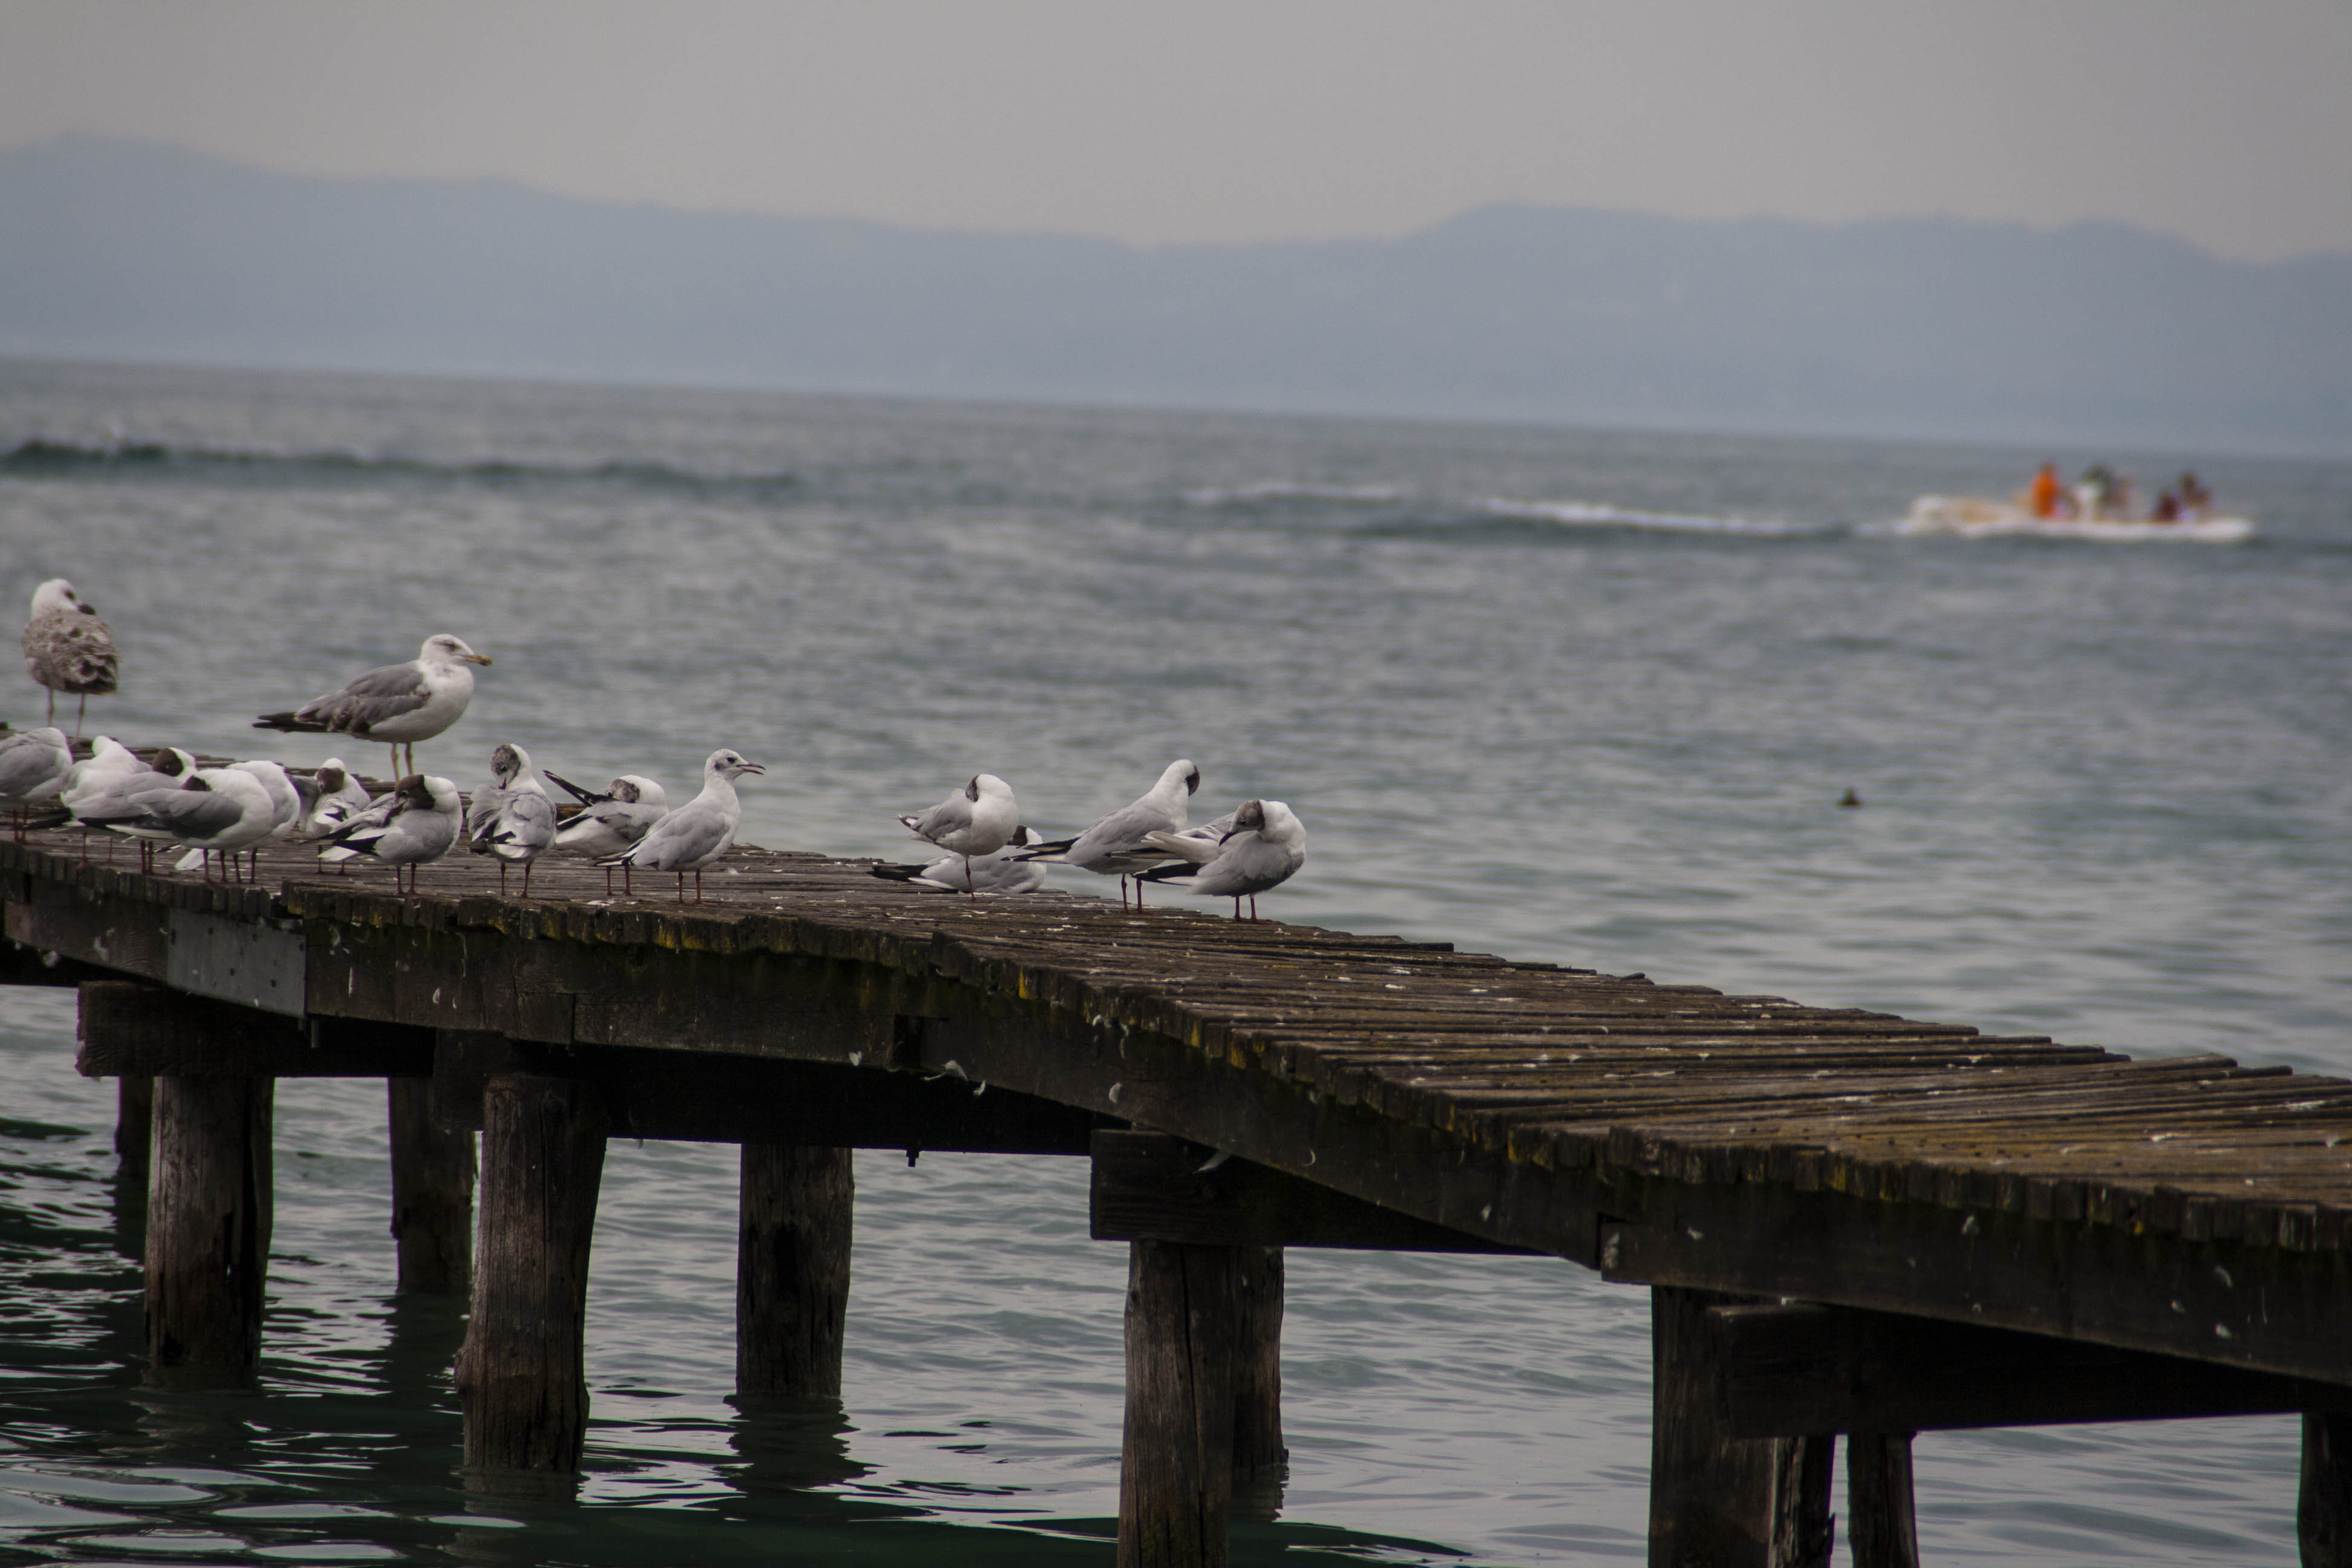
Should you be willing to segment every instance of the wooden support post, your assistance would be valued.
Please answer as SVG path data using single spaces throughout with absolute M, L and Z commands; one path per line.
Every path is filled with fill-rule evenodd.
M 1880 1434 L 1857 1432 L 1848 1435 L 1848 1534 L 1854 1568 L 1916 1568 L 1919 1562 L 1915 1519 L 1910 1433 Z
M 1829 1435 L 1814 1435 L 1774 1441 L 1776 1467 L 1769 1562 L 1773 1568 L 1830 1568 L 1833 1541 L 1832 1505 L 1835 1437 Z
M 1284 1310 L 1285 1258 L 1279 1247 L 1240 1247 L 1240 1317 L 1236 1338 L 1233 1458 L 1234 1518 L 1255 1521 L 1269 1521 L 1280 1512 L 1287 1473 L 1287 1451 L 1284 1442 L 1281 1409 L 1281 1331 Z
M 1244 1248 L 1171 1242 L 1132 1242 L 1126 1312 L 1127 1381 L 1118 1554 L 1118 1568 L 1220 1568 L 1227 1562 L 1234 1475 L 1235 1372 L 1243 1310 Z
M 2308 1411 L 2302 1417 L 2303 1444 L 2300 1495 L 2297 1512 L 2298 1538 L 2302 1568 L 2352 1568 L 2352 1415 Z
M 1717 1406 L 1718 1337 L 1707 1310 L 1733 1300 L 1712 1292 L 1670 1287 L 1653 1288 L 1654 1412 L 1649 1554 L 1650 1568 L 1764 1568 L 1772 1562 L 1776 1491 L 1782 1468 L 1784 1440 L 1733 1438 Z
M 154 1080 L 148 1075 L 124 1074 L 118 1079 L 118 1121 L 113 1139 L 122 1174 L 144 1179 L 150 1168 Z
M 485 1089 L 479 1227 L 468 1331 L 456 1370 L 465 1416 L 465 1464 L 469 1472 L 571 1471 L 578 1468 L 588 1412 L 583 1358 L 588 1266 L 606 1134 L 606 1115 L 594 1087 L 579 1081 L 505 1074 L 489 1079 Z
M 743 1395 L 835 1402 L 840 1396 L 846 1302 L 849 1289 L 853 1228 L 854 1172 L 850 1149 L 748 1142 L 741 1146 L 737 1295 L 737 1392 Z
M 394 1077 L 387 1079 L 393 1205 L 390 1230 L 396 1242 L 398 1291 L 445 1296 L 466 1296 L 470 1290 L 473 1195 L 477 1173 L 472 1133 L 437 1127 L 432 1117 L 430 1077 Z
M 149 1383 L 172 1388 L 233 1385 L 251 1381 L 257 1362 L 272 1213 L 272 1079 L 163 1077 L 155 1079 L 148 1223 L 144 1259 Z

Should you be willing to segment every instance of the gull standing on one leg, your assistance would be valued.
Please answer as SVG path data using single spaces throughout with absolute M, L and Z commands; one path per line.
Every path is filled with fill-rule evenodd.
M 557 828 L 554 847 L 560 851 L 584 855 L 603 860 L 630 847 L 667 814 L 667 793 L 658 783 L 642 775 L 623 775 L 613 780 L 605 793 L 590 792 L 547 769 L 546 777 L 573 795 L 584 809 Z M 624 865 L 625 894 L 634 896 L 629 866 Z M 607 897 L 611 894 L 611 865 L 604 868 Z
M 75 736 L 79 736 L 89 695 L 110 695 L 118 689 L 119 657 L 111 630 L 79 596 L 69 582 L 59 577 L 41 584 L 32 597 L 30 616 L 21 637 L 27 672 L 47 691 L 49 722 L 54 722 L 56 694 L 61 690 L 79 697 Z
M 403 775 L 399 746 L 407 744 L 409 771 L 414 771 L 414 743 L 438 736 L 462 718 L 474 690 L 474 678 L 468 665 L 490 666 L 492 659 L 473 652 L 462 639 L 444 633 L 425 640 L 416 660 L 372 669 L 339 690 L 318 697 L 291 711 L 260 716 L 253 727 L 292 732 L 341 732 L 389 744 L 394 775 Z
M 740 825 L 741 808 L 732 780 L 747 773 L 763 773 L 765 769 L 728 748 L 712 752 L 706 761 L 704 788 L 693 801 L 666 816 L 628 849 L 597 861 L 601 865 L 624 865 L 678 874 L 678 902 L 685 903 L 684 873 L 692 869 L 696 878 L 696 903 L 702 901 L 701 872 L 731 848 Z
M 975 857 L 989 856 L 1004 847 L 1019 826 L 1019 813 L 1013 789 L 997 775 L 983 773 L 975 775 L 964 787 L 919 815 L 901 815 L 896 818 L 918 837 L 964 858 L 966 891 L 976 898 L 971 863 Z

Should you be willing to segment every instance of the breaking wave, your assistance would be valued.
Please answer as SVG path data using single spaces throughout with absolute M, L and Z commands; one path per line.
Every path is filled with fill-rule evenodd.
M 1606 528 L 1759 537 L 1813 537 L 1849 531 L 1841 525 L 1731 516 L 1664 512 L 1574 500 L 1532 500 L 1492 497 L 1480 503 L 1480 511 L 1493 517 L 1547 522 L 1566 527 Z

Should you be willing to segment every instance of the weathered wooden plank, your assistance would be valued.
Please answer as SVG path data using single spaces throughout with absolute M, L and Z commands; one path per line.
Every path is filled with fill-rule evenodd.
M 1528 1253 L 1420 1219 L 1171 1136 L 1150 1131 L 1097 1131 L 1091 1141 L 1090 1232 L 1097 1240 L 1152 1240 L 1210 1246 L 1322 1247 L 1474 1253 Z
M 2300 1489 L 2296 1519 L 2300 1560 L 2305 1568 L 2352 1568 L 2352 1415 L 2337 1413 L 2310 1413 L 2303 1417 Z
M 1929 1319 L 1805 1304 L 1720 1307 L 1712 1311 L 1719 1340 L 1717 1403 L 1729 1431 L 1742 1438 L 1866 1431 L 1883 1432 L 2242 1415 L 2327 1408 L 2352 1414 L 2352 1387 L 2279 1377 L 2218 1364 Z
M 293 1019 L 141 982 L 112 979 L 85 984 L 80 989 L 77 1070 L 84 1076 L 371 1077 L 430 1075 L 432 1037 L 421 1031 L 362 1021 L 322 1018 L 307 1026 Z
M 1732 1437 L 1717 1415 L 1717 1342 L 1708 1310 L 1730 1302 L 1712 1293 L 1662 1287 L 1652 1291 L 1654 1375 L 1648 1561 L 1652 1568 L 1768 1568 L 1772 1557 L 1776 1488 L 1782 1467 L 1780 1447 L 1771 1440 Z

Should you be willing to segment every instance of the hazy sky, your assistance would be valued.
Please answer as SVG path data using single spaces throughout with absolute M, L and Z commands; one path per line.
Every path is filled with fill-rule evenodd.
M 1704 218 L 1764 214 L 1824 220 L 1929 213 L 2049 225 L 2088 216 L 2131 221 L 2247 258 L 2352 247 L 2352 0 L 1189 0 L 1160 5 L 1048 0 L 835 0 L 831 3 L 269 4 L 253 0 L 0 0 L 0 146 L 76 130 L 167 141 L 280 169 L 326 174 L 497 175 L 579 195 L 982 229 L 1065 231 L 1149 243 L 1398 234 L 1494 201 L 1617 207 Z

